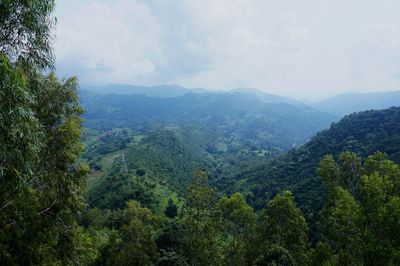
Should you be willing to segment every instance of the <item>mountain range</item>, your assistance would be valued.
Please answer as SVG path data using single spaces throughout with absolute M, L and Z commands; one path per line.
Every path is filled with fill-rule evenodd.
M 347 114 L 354 112 L 375 109 L 383 109 L 400 105 L 400 90 L 382 92 L 362 93 L 347 93 L 338 95 L 314 102 L 297 100 L 287 97 L 271 94 L 259 89 L 251 88 L 241 88 L 233 89 L 228 91 L 224 90 L 208 90 L 200 88 L 190 89 L 175 85 L 144 86 L 123 84 L 110 84 L 99 86 L 84 86 L 81 90 L 104 94 L 135 95 L 144 95 L 150 97 L 156 97 L 167 98 L 180 97 L 188 93 L 202 94 L 205 95 L 215 94 L 240 93 L 251 94 L 258 97 L 261 100 L 268 103 L 287 103 L 293 105 L 307 105 L 311 107 L 330 114 L 339 118 Z

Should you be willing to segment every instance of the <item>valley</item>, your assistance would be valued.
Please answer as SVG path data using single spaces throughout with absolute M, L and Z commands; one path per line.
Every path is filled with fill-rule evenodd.
M 160 199 L 169 194 L 174 199 L 183 197 L 190 182 L 191 174 L 196 167 L 201 167 L 208 173 L 210 185 L 217 189 L 221 195 L 231 195 L 236 192 L 242 192 L 248 203 L 256 209 L 262 209 L 268 201 L 284 190 L 290 190 L 294 193 L 297 204 L 308 217 L 314 217 L 322 206 L 324 191 L 315 173 L 319 162 L 327 153 L 337 157 L 341 152 L 352 151 L 365 158 L 376 150 L 387 153 L 390 159 L 399 162 L 398 131 L 396 109 L 390 109 L 385 112 L 373 111 L 347 116 L 339 122 L 337 117 L 283 97 L 263 94 L 257 91 L 233 91 L 229 93 L 193 92 L 180 88 L 180 96 L 160 94 L 155 97 L 132 93 L 98 94 L 86 91 L 81 92 L 85 108 L 86 106 L 84 140 L 86 151 L 83 158 L 91 167 L 88 183 L 89 194 L 102 194 L 105 187 L 109 186 L 113 176 L 124 174 L 130 178 L 134 177 L 135 181 L 126 183 L 133 187 L 140 185 L 143 191 L 164 191 L 158 194 L 156 202 L 164 202 L 161 206 L 144 204 L 160 210 L 166 207 L 167 202 Z M 141 196 L 138 191 L 125 194 L 126 198 L 138 200 Z M 120 205 L 125 202 L 121 198 Z M 142 181 L 138 183 L 139 176 Z
M 180 226 L 195 226 L 187 224 L 191 208 L 195 210 L 205 204 L 204 217 L 194 218 L 204 226 L 211 226 L 214 222 L 210 216 L 215 210 L 230 223 L 235 221 L 223 216 L 225 211 L 219 204 L 228 204 L 234 213 L 246 209 L 250 211 L 248 219 L 260 219 L 283 215 L 289 211 L 300 227 L 306 235 L 303 243 L 298 243 L 296 248 L 301 249 L 308 245 L 308 238 L 313 244 L 312 255 L 306 255 L 306 249 L 297 254 L 295 250 L 290 251 L 290 258 L 297 262 L 315 260 L 329 242 L 322 242 L 321 236 L 329 237 L 330 228 L 321 229 L 321 220 L 333 218 L 323 213 L 330 211 L 328 204 L 332 200 L 344 200 L 331 194 L 332 184 L 326 181 L 327 176 L 338 175 L 337 178 L 360 180 L 363 174 L 368 174 L 370 161 L 380 161 L 397 176 L 398 167 L 394 163 L 400 163 L 400 107 L 352 113 L 341 118 L 283 97 L 242 92 L 218 93 L 202 93 L 189 93 L 178 96 L 151 97 L 141 94 L 98 94 L 91 92 L 81 92 L 83 105 L 86 109 L 83 139 L 86 149 L 82 158 L 91 168 L 87 181 L 87 198 L 90 208 L 88 214 L 96 210 L 96 219 L 102 219 L 101 231 L 109 228 L 107 220 L 112 219 L 112 215 L 125 211 L 127 204 L 134 201 L 151 210 L 155 215 L 170 217 L 157 237 L 157 246 L 166 250 L 165 255 L 177 252 L 191 256 L 200 248 L 185 252 L 185 241 L 195 241 L 191 236 L 187 239 Z M 246 243 L 253 236 L 258 248 L 265 240 L 259 234 L 250 231 L 243 235 L 210 227 L 210 235 L 198 238 L 212 242 L 225 234 L 240 237 L 241 245 Z M 362 198 L 351 190 L 353 186 L 364 186 L 358 181 L 350 186 L 347 181 L 339 186 L 347 190 L 364 205 Z M 270 215 L 275 201 L 293 206 Z M 260 251 L 254 250 L 254 256 L 247 248 L 241 256 L 250 256 L 245 259 L 252 262 Z M 252 221 L 245 230 L 254 230 L 264 226 L 258 221 Z M 327 260 L 342 260 L 346 250 L 336 250 L 337 254 Z M 206 249 L 221 253 L 218 244 L 209 242 Z M 183 266 L 181 254 L 168 260 Z M 215 193 L 213 197 L 219 198 L 219 203 L 206 196 L 206 191 Z M 225 238 L 224 243 L 233 248 L 236 244 Z M 325 160 L 335 160 L 327 164 L 333 165 L 325 169 Z M 91 227 L 94 221 L 91 217 L 86 226 Z M 194 207 L 191 197 L 195 197 L 198 205 Z M 199 258 L 200 263 L 206 263 L 205 258 Z M 244 213 L 240 213 L 240 219 L 244 219 Z M 173 234 L 182 235 L 180 240 Z M 292 230 L 292 226 L 286 225 L 288 230 Z M 278 242 L 287 247 L 286 242 Z

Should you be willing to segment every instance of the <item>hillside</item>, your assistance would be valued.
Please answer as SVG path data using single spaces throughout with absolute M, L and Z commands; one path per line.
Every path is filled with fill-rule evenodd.
M 260 157 L 257 150 L 246 153 L 242 146 L 233 142 L 222 145 L 220 138 L 215 138 L 215 132 L 192 124 L 158 127 L 148 131 L 129 128 L 116 128 L 106 131 L 91 129 L 86 129 L 85 137 L 88 148 L 84 157 L 95 171 L 89 177 L 88 203 L 91 209 L 84 221 L 90 225 L 98 225 L 97 218 L 102 221 L 102 230 L 115 229 L 114 224 L 126 203 L 134 200 L 158 215 L 166 215 L 174 220 L 166 221 L 156 242 L 158 247 L 180 252 L 181 236 L 187 236 L 180 223 L 186 223 L 187 212 L 193 192 L 199 205 L 204 207 L 204 214 L 208 215 L 220 208 L 216 213 L 242 212 L 251 217 L 241 216 L 239 221 L 249 219 L 251 224 L 257 223 L 256 214 L 266 219 L 276 214 L 280 228 L 282 219 L 288 214 L 288 208 L 295 208 L 296 203 L 300 210 L 291 211 L 296 213 L 304 231 L 305 242 L 318 248 L 317 242 L 323 239 L 319 234 L 329 234 L 329 227 L 319 228 L 321 224 L 326 226 L 319 210 L 330 211 L 329 200 L 335 200 L 334 195 L 327 193 L 326 184 L 315 174 L 320 162 L 326 154 L 332 154 L 344 176 L 352 179 L 353 172 L 339 157 L 345 151 L 355 152 L 360 158 L 350 157 L 350 164 L 360 162 L 359 167 L 365 167 L 367 174 L 371 174 L 371 163 L 386 159 L 377 153 L 366 161 L 362 160 L 378 150 L 385 152 L 390 160 L 400 162 L 400 108 L 391 108 L 383 111 L 368 111 L 351 114 L 316 135 L 307 143 L 275 157 Z M 261 223 L 249 231 L 251 239 L 240 240 L 260 246 L 264 241 L 258 231 L 265 223 Z M 216 191 L 207 186 L 207 182 L 203 183 L 196 183 L 196 169 L 200 165 L 210 174 L 209 183 Z M 398 168 L 386 160 L 382 166 L 396 182 Z M 233 233 L 223 226 L 224 232 L 220 236 L 213 230 L 212 237 L 231 237 Z M 351 187 L 343 187 L 338 190 L 340 193 L 352 193 Z M 353 197 L 361 204 L 365 204 L 357 193 Z M 319 261 L 319 257 L 311 255 L 308 259 Z M 351 216 L 346 212 L 343 217 L 345 222 Z M 210 192 L 214 200 L 204 198 Z M 356 185 L 366 190 L 361 182 Z M 215 199 L 218 197 L 221 198 L 216 206 Z M 180 212 L 183 218 L 174 217 Z M 337 219 L 334 213 L 328 218 Z M 336 245 L 336 241 L 330 240 L 331 245 Z M 206 176 L 206 172 L 200 172 L 200 176 Z M 309 231 L 304 227 L 308 221 Z M 321 250 L 316 249 L 315 254 L 320 254 Z M 365 228 L 363 224 L 358 224 L 359 228 Z M 352 202 L 345 202 L 343 208 Z M 369 208 L 364 215 L 368 217 Z M 354 204 L 348 208 L 357 208 Z M 193 191 L 193 186 L 200 186 Z M 346 188 L 348 192 L 340 192 Z M 366 224 L 372 223 L 367 219 Z M 270 208 L 277 208 L 274 212 Z M 296 254 L 296 249 L 291 253 Z
M 350 93 L 338 95 L 312 104 L 312 106 L 328 113 L 342 117 L 347 114 L 354 112 L 363 111 L 374 109 L 385 109 L 394 106 L 400 106 L 400 91 L 389 91 L 391 92 L 367 93 Z
M 283 190 L 290 190 L 294 193 L 296 201 L 306 214 L 311 215 L 322 206 L 324 191 L 320 179 L 316 176 L 316 171 L 319 161 L 327 154 L 331 154 L 336 158 L 341 152 L 352 151 L 363 157 L 373 154 L 376 150 L 387 153 L 390 159 L 396 162 L 400 162 L 400 108 L 392 108 L 380 111 L 368 111 L 356 113 L 346 116 L 337 123 L 332 124 L 330 128 L 319 133 L 306 144 L 270 161 L 256 164 L 246 163 L 236 168 L 231 175 L 232 182 L 226 188 L 229 192 L 237 190 L 250 191 L 246 199 L 258 208 L 262 208 L 267 200 L 272 198 Z
M 210 174 L 210 182 L 219 189 L 226 186 L 220 182 L 225 179 L 232 168 L 246 161 L 253 162 L 264 161 L 305 142 L 316 132 L 327 127 L 334 118 L 309 107 L 276 102 L 266 103 L 265 99 L 248 93 L 239 92 L 223 94 L 186 94 L 180 97 L 163 98 L 138 95 L 100 94 L 83 91 L 80 96 L 85 110 L 85 133 L 83 138 L 86 148 L 83 158 L 91 167 L 91 172 L 88 178 L 88 198 L 91 206 L 114 208 L 120 208 L 129 199 L 138 200 L 149 207 L 163 208 L 164 205 L 156 203 L 163 200 L 162 195 L 175 193 L 183 195 L 190 180 L 190 175 L 195 168 L 201 166 Z

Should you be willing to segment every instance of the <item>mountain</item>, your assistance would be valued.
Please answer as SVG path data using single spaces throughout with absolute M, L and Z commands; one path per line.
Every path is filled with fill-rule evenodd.
M 166 85 L 152 86 L 154 87 L 148 86 L 140 86 L 124 84 L 108 84 L 110 85 L 96 86 L 90 86 L 84 87 L 81 89 L 93 92 L 103 94 L 110 94 L 131 95 L 138 94 L 145 95 L 151 97 L 160 97 L 164 98 L 173 97 L 178 97 L 183 95 L 189 92 L 202 93 L 207 92 L 202 89 L 187 89 L 180 86 L 174 85 Z
M 162 193 L 177 193 L 182 196 L 187 186 L 192 172 L 198 165 L 207 170 L 210 176 L 210 181 L 216 188 L 225 187 L 219 184 L 227 175 L 229 169 L 246 161 L 257 162 L 267 160 L 307 141 L 317 132 L 329 126 L 336 118 L 310 107 L 277 102 L 268 103 L 253 94 L 236 92 L 204 94 L 187 93 L 183 96 L 164 98 L 141 95 L 101 94 L 82 90 L 80 94 L 85 113 L 85 133 L 83 139 L 87 148 L 83 159 L 91 166 L 91 173 L 88 179 L 89 202 L 92 206 L 118 208 L 128 199 L 135 199 L 148 206 L 163 206 L 153 202 L 163 200 Z M 152 195 L 154 191 L 158 192 L 160 196 Z
M 251 192 L 247 194 L 247 200 L 258 208 L 264 207 L 265 201 L 270 199 L 283 190 L 291 190 L 294 194 L 297 202 L 304 212 L 311 217 L 321 206 L 325 192 L 321 184 L 321 180 L 316 176 L 316 170 L 321 159 L 327 154 L 331 154 L 336 158 L 341 152 L 352 151 L 363 157 L 370 155 L 377 151 L 385 152 L 394 162 L 400 162 L 400 108 L 392 106 L 392 108 L 378 111 L 374 110 L 356 113 L 346 116 L 337 123 L 333 123 L 330 128 L 319 133 L 304 145 L 269 161 L 256 164 L 247 162 L 238 166 L 232 171 L 230 184 L 225 179 L 225 190 L 229 193 L 239 190 Z
M 131 95 L 144 95 L 150 97 L 159 97 L 163 98 L 178 97 L 185 95 L 186 93 L 207 94 L 220 94 L 237 93 L 250 94 L 256 96 L 265 102 L 272 103 L 286 103 L 296 105 L 304 105 L 303 103 L 289 98 L 276 95 L 265 92 L 257 89 L 251 88 L 239 88 L 226 91 L 227 90 L 207 90 L 200 88 L 189 89 L 176 85 L 143 86 L 124 84 L 107 84 L 109 85 L 95 86 L 87 86 L 82 88 L 82 90 L 99 94 L 108 94 Z
M 221 137 L 232 142 L 246 142 L 250 145 L 255 145 L 259 149 L 268 149 L 287 150 L 294 146 L 304 143 L 315 133 L 329 126 L 329 124 L 337 118 L 307 106 L 293 105 L 285 103 L 267 103 L 255 95 L 244 93 L 224 93 L 202 94 L 188 93 L 179 97 L 162 98 L 138 95 L 100 94 L 85 91 L 81 91 L 82 104 L 85 110 L 86 127 L 100 130 L 104 130 L 121 127 L 126 127 L 145 131 L 170 125 L 180 126 L 186 124 L 195 124 L 215 133 L 216 138 Z
M 400 105 L 400 91 L 389 91 L 391 92 L 367 93 L 353 93 L 343 94 L 314 103 L 312 106 L 319 109 L 323 111 L 334 115 L 341 116 L 355 112 L 368 110 L 375 109 L 383 109 L 391 107 Z
M 263 101 L 269 103 L 285 103 L 293 105 L 297 105 L 306 106 L 303 102 L 297 101 L 290 98 L 272 94 L 265 92 L 264 91 L 252 88 L 236 88 L 238 89 L 233 89 L 227 92 L 232 93 L 239 93 L 255 95 L 256 96 Z

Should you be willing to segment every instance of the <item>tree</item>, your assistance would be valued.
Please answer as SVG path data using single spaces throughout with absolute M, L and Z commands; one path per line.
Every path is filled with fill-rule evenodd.
M 253 210 L 246 202 L 243 196 L 239 193 L 235 193 L 229 198 L 224 196 L 218 203 L 218 208 L 221 213 L 223 220 L 223 228 L 225 233 L 226 245 L 224 253 L 225 253 L 225 259 L 229 265 L 249 265 L 253 263 L 255 254 L 254 242 L 256 225 L 255 216 Z
M 338 265 L 337 260 L 337 256 L 333 256 L 331 248 L 326 242 L 319 241 L 315 246 L 313 252 L 312 260 L 312 264 L 310 265 L 318 266 L 322 265 L 323 266 L 327 266 Z
M 88 166 L 76 164 L 76 160 L 80 155 L 82 148 L 80 141 L 81 118 L 82 110 L 79 105 L 77 94 L 77 78 L 72 78 L 59 81 L 54 73 L 44 74 L 42 70 L 53 67 L 53 59 L 51 45 L 51 30 L 55 20 L 51 15 L 55 1 L 35 0 L 6 0 L 0 2 L 0 219 L 0 262 L 6 265 L 68 264 L 89 263 L 96 256 L 88 249 L 92 242 L 76 223 L 76 218 L 84 203 L 83 192 L 85 177 L 88 171 Z
M 168 204 L 164 212 L 165 215 L 170 218 L 174 218 L 178 215 L 178 211 L 177 207 L 174 203 L 172 199 L 169 199 Z
M 122 212 L 117 222 L 118 225 L 112 233 L 108 244 L 103 251 L 101 259 L 97 264 L 102 265 L 151 265 L 157 262 L 158 256 L 157 247 L 154 238 L 154 229 L 160 224 L 160 218 L 155 215 L 147 208 L 142 208 L 138 202 L 134 201 L 128 201 L 126 207 Z
M 278 195 L 272 200 L 268 204 L 264 214 L 262 227 L 264 239 L 264 246 L 266 247 L 274 245 L 280 246 L 289 251 L 291 255 L 298 264 L 303 265 L 307 264 L 308 257 L 308 231 L 307 224 L 300 210 L 296 206 L 291 192 L 286 191 Z
M 73 244 L 75 232 L 78 232 L 75 217 L 84 204 L 83 191 L 85 178 L 89 167 L 76 165 L 75 161 L 82 151 L 82 146 L 80 142 L 80 131 L 82 110 L 79 106 L 76 91 L 77 83 L 75 78 L 65 80 L 62 84 L 52 73 L 47 76 L 38 74 L 26 76 L 24 71 L 18 67 L 13 67 L 5 57 L 1 57 L 0 72 L 3 81 L 0 86 L 1 114 L 0 126 L 1 154 L 0 219 L 1 228 L 0 236 L 2 244 L 0 251 L 2 257 L 25 265 L 25 259 L 43 261 L 45 256 L 51 260 L 59 259 L 64 261 L 75 260 L 79 257 Z M 44 253 L 38 252 L 34 249 L 38 249 Z
M 331 190 L 338 186 L 348 189 L 354 196 L 356 193 L 356 188 L 362 174 L 361 158 L 354 153 L 350 152 L 345 152 L 340 154 L 339 159 L 339 164 L 336 163 L 332 155 L 326 155 L 320 163 L 317 172 L 318 174 L 323 180 L 328 189 Z
M 378 152 L 370 156 L 362 163 L 360 158 L 354 154 L 346 152 L 340 155 L 340 161 L 337 165 L 331 156 L 327 156 L 320 164 L 319 172 L 329 189 L 326 203 L 321 213 L 322 221 L 322 244 L 328 247 L 332 254 L 331 258 L 338 264 L 395 265 L 399 263 L 400 231 L 400 214 L 396 206 L 400 203 L 399 190 L 400 171 L 398 166 L 389 160 L 386 155 Z M 338 182 L 331 182 L 333 176 L 340 177 Z
M 220 221 L 220 216 L 216 208 L 217 196 L 216 192 L 208 186 L 208 177 L 206 172 L 199 168 L 194 170 L 192 176 L 192 180 L 186 195 L 187 205 L 182 212 L 183 227 L 182 238 L 183 253 L 185 257 L 189 259 L 192 265 L 220 265 L 222 259 L 220 249 L 218 244 Z
M 330 192 L 333 188 L 334 188 L 340 184 L 340 171 L 339 167 L 334 160 L 332 155 L 326 155 L 321 161 L 317 170 L 318 175 L 321 177 Z
M 376 153 L 368 158 L 364 164 L 364 171 L 366 175 L 362 176 L 360 183 L 360 202 L 362 206 L 366 225 L 364 233 L 365 250 L 364 253 L 366 264 L 373 265 L 394 264 L 398 264 L 400 259 L 398 251 L 400 246 L 400 219 L 398 206 L 400 202 L 397 183 L 400 177 L 398 166 L 387 159 L 385 155 L 381 153 Z
M 54 0 L 4 0 L 0 2 L 0 53 L 8 57 L 13 62 L 27 63 L 29 65 L 33 65 L 40 68 L 53 67 L 54 59 L 52 52 L 52 42 L 53 38 L 51 32 L 52 29 L 55 25 L 56 20 L 51 15 L 55 5 Z
M 323 234 L 322 239 L 327 242 L 332 249 L 333 253 L 337 256 L 338 265 L 360 265 L 363 263 L 362 256 L 362 252 L 363 248 L 362 243 L 362 234 L 361 227 L 362 217 L 361 208 L 352 195 L 346 190 L 340 187 L 336 187 L 332 192 L 322 212 L 323 222 Z
M 254 265 L 259 266 L 273 266 L 277 265 L 288 266 L 293 266 L 297 264 L 288 250 L 282 247 L 278 246 L 271 246 L 264 255 L 262 255 L 255 261 Z
M 362 174 L 362 170 L 361 159 L 358 155 L 352 152 L 344 152 L 339 155 L 340 166 L 340 170 L 341 176 L 339 185 L 348 190 L 353 196 L 356 195 L 358 183 Z

